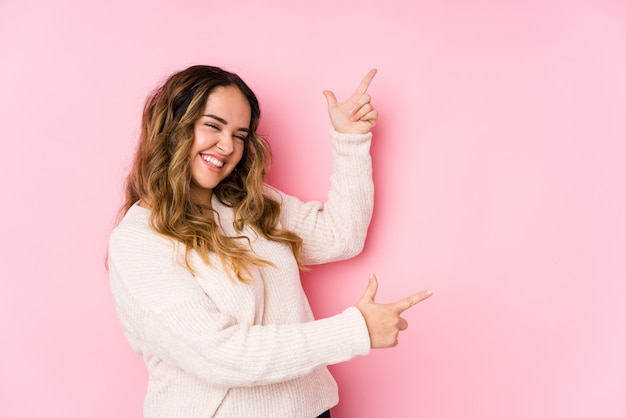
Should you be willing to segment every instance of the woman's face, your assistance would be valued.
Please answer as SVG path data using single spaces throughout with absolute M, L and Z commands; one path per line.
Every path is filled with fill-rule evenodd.
M 194 141 L 190 152 L 191 168 L 191 196 L 193 201 L 200 204 L 209 204 L 213 188 L 229 175 L 242 158 L 246 139 L 249 134 L 251 111 L 248 101 L 238 88 L 232 86 L 218 87 L 209 95 L 203 113 L 194 125 Z

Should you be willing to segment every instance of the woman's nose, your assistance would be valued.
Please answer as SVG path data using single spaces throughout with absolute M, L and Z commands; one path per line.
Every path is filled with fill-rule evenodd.
M 223 154 L 227 155 L 233 152 L 234 147 L 233 146 L 233 141 L 232 137 L 225 133 L 221 135 L 220 140 L 217 145 L 217 147 Z

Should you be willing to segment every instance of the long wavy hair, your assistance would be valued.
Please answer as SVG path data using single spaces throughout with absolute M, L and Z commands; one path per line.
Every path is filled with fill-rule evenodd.
M 194 250 L 206 264 L 210 264 L 209 253 L 216 253 L 229 276 L 243 282 L 249 282 L 252 266 L 272 265 L 269 261 L 260 258 L 242 245 L 245 236 L 226 237 L 222 234 L 215 219 L 203 214 L 202 207 L 191 200 L 190 187 L 191 182 L 190 151 L 194 141 L 194 123 L 200 118 L 208 97 L 218 87 L 234 86 L 239 89 L 250 103 L 251 120 L 242 158 L 233 171 L 213 189 L 213 194 L 224 204 L 234 209 L 234 229 L 241 233 L 246 225 L 268 239 L 289 245 L 300 268 L 304 268 L 301 259 L 302 239 L 291 231 L 278 228 L 280 204 L 263 193 L 264 179 L 271 163 L 271 150 L 267 141 L 256 133 L 260 117 L 259 103 L 254 93 L 239 76 L 216 67 L 197 65 L 173 74 L 148 97 L 144 106 L 139 143 L 127 181 L 125 201 L 120 211 L 120 216 L 124 215 L 134 203 L 140 200 L 150 205 L 149 224 L 155 231 L 185 245 L 185 266 L 194 274 L 189 255 Z

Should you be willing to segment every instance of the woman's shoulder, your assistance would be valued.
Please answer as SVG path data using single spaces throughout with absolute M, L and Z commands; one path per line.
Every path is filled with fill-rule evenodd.
M 121 220 L 112 231 L 110 237 L 110 242 L 127 241 L 131 240 L 144 239 L 150 237 L 154 237 L 155 234 L 148 221 L 149 215 L 149 209 L 143 207 L 136 203 L 132 206 L 131 206 Z
M 282 205 L 288 200 L 293 197 L 294 197 L 270 184 L 264 183 L 263 188 L 263 193 L 265 197 L 275 201 Z
M 119 223 L 116 227 L 116 229 L 122 229 L 135 227 L 148 224 L 148 220 L 150 209 L 141 206 L 139 202 L 133 204 L 124 215 Z

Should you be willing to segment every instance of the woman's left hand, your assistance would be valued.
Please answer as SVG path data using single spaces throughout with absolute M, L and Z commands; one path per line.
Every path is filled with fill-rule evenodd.
M 355 133 L 360 134 L 369 133 L 376 122 L 378 117 L 378 113 L 371 104 L 371 98 L 367 92 L 369 86 L 377 71 L 376 69 L 371 69 L 361 82 L 354 93 L 343 103 L 338 103 L 334 93 L 328 90 L 323 93 L 327 100 L 329 114 L 333 127 L 337 132 L 346 133 Z

